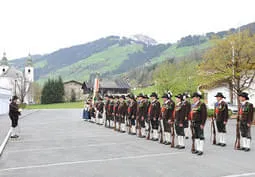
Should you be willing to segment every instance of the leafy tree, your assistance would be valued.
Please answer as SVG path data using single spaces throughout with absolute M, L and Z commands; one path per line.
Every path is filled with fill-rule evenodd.
M 255 36 L 248 31 L 242 31 L 244 32 L 233 34 L 228 36 L 223 40 L 216 38 L 214 40 L 215 45 L 211 49 L 206 52 L 204 56 L 204 60 L 199 67 L 200 74 L 202 83 L 208 85 L 213 85 L 224 80 L 228 82 L 231 89 L 235 92 L 232 94 L 236 94 L 245 90 L 250 87 L 250 86 L 254 80 L 255 74 Z
M 42 89 L 40 85 L 38 83 L 34 82 L 32 85 L 33 89 L 33 99 L 36 104 L 37 104 L 41 103 Z
M 175 94 L 182 93 L 187 91 L 191 93 L 192 92 L 196 90 L 198 84 L 197 79 L 196 66 L 197 68 L 197 62 L 193 61 L 187 61 L 186 60 L 176 63 L 171 63 L 165 62 L 163 63 L 158 67 L 156 69 L 153 76 L 156 87 L 158 92 L 161 94 L 169 90 Z

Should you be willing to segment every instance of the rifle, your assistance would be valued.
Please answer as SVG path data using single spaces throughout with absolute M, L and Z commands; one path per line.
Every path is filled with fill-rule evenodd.
M 151 126 L 151 122 L 149 118 L 147 119 L 148 123 L 148 127 L 149 125 L 148 131 L 147 140 L 150 140 Z
M 216 142 L 216 130 L 213 116 L 212 118 L 211 127 L 213 134 L 213 143 L 215 146 Z
M 174 142 L 175 140 L 175 136 L 174 123 L 172 123 L 171 126 L 172 133 L 171 131 L 172 138 L 171 147 L 172 148 L 176 147 L 175 146 Z
M 136 124 L 135 128 L 136 126 L 136 136 L 138 134 L 137 131 L 139 128 L 139 116 L 136 116 L 135 122 L 136 122 L 135 126 Z
M 238 116 L 236 126 L 236 137 L 234 149 L 238 150 L 239 148 L 240 150 L 240 121 Z
M 126 130 L 128 133 L 127 127 L 128 129 L 128 118 L 127 114 L 124 118 L 125 122 Z
M 115 112 L 113 116 L 114 118 L 114 130 L 116 131 L 117 130 L 116 127 L 116 120 L 117 118 Z
M 192 145 L 191 152 L 195 152 L 195 134 L 193 125 L 191 124 L 193 124 L 191 121 L 190 129 L 191 127 L 192 137 Z
M 163 119 L 159 120 L 160 128 L 160 143 L 163 143 L 164 139 L 163 141 L 163 120 L 161 120 Z

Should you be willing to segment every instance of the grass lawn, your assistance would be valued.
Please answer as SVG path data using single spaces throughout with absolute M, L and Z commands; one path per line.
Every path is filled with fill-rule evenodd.
M 34 105 L 27 105 L 25 109 L 61 109 L 66 108 L 66 109 L 70 108 L 68 109 L 75 108 L 83 108 L 84 105 L 83 102 L 71 102 L 73 103 L 69 102 L 71 103 L 65 103 L 49 104 L 42 104 L 38 105 L 40 104 Z

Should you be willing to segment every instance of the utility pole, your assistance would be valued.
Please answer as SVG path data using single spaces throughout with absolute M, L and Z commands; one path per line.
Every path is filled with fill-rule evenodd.
M 235 82 L 235 51 L 234 44 L 236 43 L 232 42 L 231 41 L 232 53 L 232 98 L 233 96 L 232 101 L 233 105 L 234 103 L 234 98 L 235 92 L 234 88 Z

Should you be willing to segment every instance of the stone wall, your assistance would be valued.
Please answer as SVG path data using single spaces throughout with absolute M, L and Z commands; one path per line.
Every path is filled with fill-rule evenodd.
M 78 101 L 80 100 L 84 100 L 83 90 L 81 88 L 82 85 L 78 83 L 74 82 L 67 82 L 69 83 L 64 83 L 65 95 L 65 101 L 69 102 L 71 99 L 72 88 L 74 91 L 76 96 L 76 100 Z

